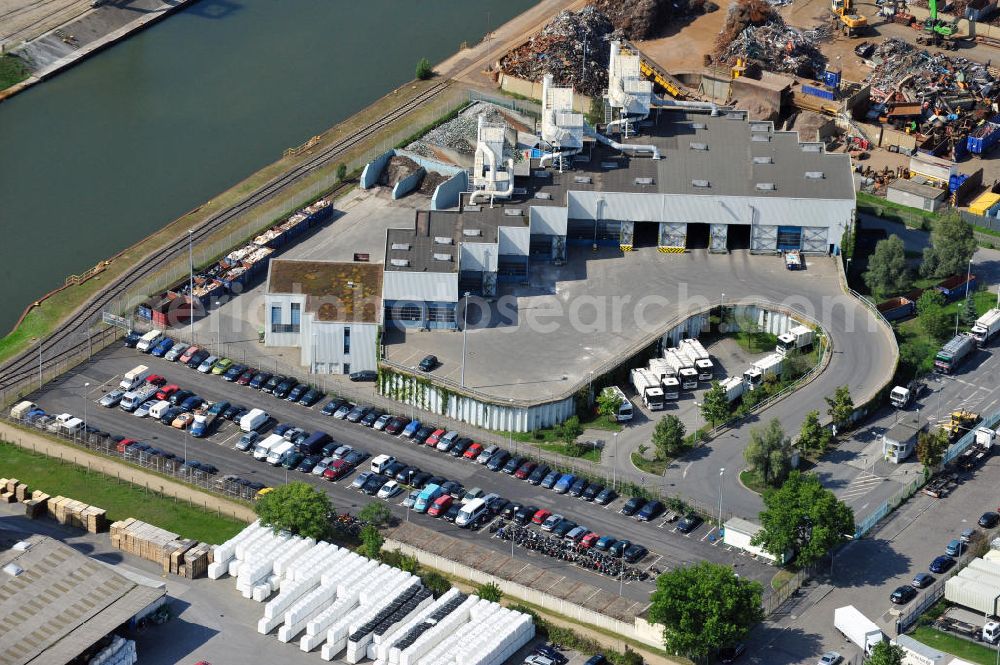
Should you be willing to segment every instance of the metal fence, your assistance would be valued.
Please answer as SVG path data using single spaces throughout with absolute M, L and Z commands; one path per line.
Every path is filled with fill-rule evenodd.
M 911 625 L 917 621 L 922 614 L 944 596 L 946 580 L 952 575 L 948 575 L 939 579 L 920 596 L 916 601 L 906 608 L 905 612 L 901 613 L 897 618 L 895 627 L 897 636 L 903 634 Z
M 952 461 L 971 446 L 975 441 L 975 431 L 971 430 L 963 435 L 957 442 L 948 448 L 942 459 L 942 464 L 946 464 Z M 983 418 L 979 426 L 994 428 L 1000 420 L 1000 410 Z
M 488 103 L 507 108 L 519 113 L 535 118 L 541 118 L 541 105 L 534 101 L 503 97 L 499 97 L 487 94 L 480 91 L 469 90 L 469 101 L 474 102 L 479 101 Z
M 774 613 L 790 598 L 797 593 L 806 582 L 816 574 L 829 567 L 829 561 L 823 560 L 798 571 L 794 576 L 778 589 L 763 599 L 762 607 L 765 619 Z
M 927 475 L 925 474 L 909 483 L 877 507 L 860 522 L 856 524 L 854 538 L 861 538 L 875 527 L 877 523 L 914 494 L 927 482 Z

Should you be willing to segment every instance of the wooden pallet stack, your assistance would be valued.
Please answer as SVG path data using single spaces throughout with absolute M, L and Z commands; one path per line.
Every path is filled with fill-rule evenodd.
M 178 571 L 183 562 L 184 553 L 196 545 L 197 541 L 190 539 L 179 538 L 167 544 L 166 549 L 167 553 L 162 562 L 163 573 L 178 574 Z
M 31 519 L 37 519 L 43 517 L 47 514 L 47 506 L 50 496 L 41 490 L 33 490 L 31 498 L 25 501 L 25 515 Z
M 133 518 L 129 518 L 125 520 L 112 523 L 110 528 L 112 545 L 117 548 L 129 553 L 162 565 L 165 558 L 169 558 L 168 544 L 179 539 L 179 535 Z
M 211 544 L 200 542 L 193 547 L 189 549 L 184 553 L 183 560 L 183 565 L 179 566 L 176 574 L 191 579 L 202 577 L 207 574 L 208 565 L 213 562 L 213 556 L 214 548 Z
M 18 500 L 16 495 L 19 487 L 24 486 L 22 493 L 27 491 L 27 485 L 14 478 L 9 479 L 0 479 L 0 502 L 7 503 L 13 503 Z

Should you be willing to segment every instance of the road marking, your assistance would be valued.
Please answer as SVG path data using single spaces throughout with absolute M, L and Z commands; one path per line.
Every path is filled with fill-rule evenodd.
M 686 465 L 682 474 L 682 478 L 686 478 L 687 473 L 690 468 L 693 464 L 693 460 L 692 462 L 690 462 Z
M 717 528 L 713 526 L 700 540 L 700 541 L 704 542 L 716 529 Z

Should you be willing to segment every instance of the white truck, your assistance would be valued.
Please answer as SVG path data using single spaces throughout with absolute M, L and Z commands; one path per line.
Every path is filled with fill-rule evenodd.
M 743 378 L 747 389 L 754 390 L 762 383 L 764 378 L 770 375 L 777 375 L 781 372 L 784 359 L 780 354 L 774 353 L 764 358 L 754 362 L 749 369 L 744 372 Z
M 698 378 L 700 381 L 711 382 L 714 376 L 714 365 L 709 354 L 699 340 L 693 338 L 681 340 L 679 348 L 694 364 L 695 369 L 698 371 Z
M 1000 639 L 1000 622 L 990 620 L 986 622 L 982 630 L 982 640 L 990 644 L 996 644 Z
M 284 441 L 283 435 L 272 434 L 257 444 L 253 451 L 253 458 L 259 461 L 265 461 L 273 447 Z
M 281 443 L 276 445 L 269 450 L 266 460 L 269 465 L 276 466 L 282 463 L 284 455 L 289 452 L 294 450 L 295 444 L 290 441 L 284 441 Z
M 909 388 L 901 386 L 895 386 L 890 392 L 889 398 L 892 405 L 899 409 L 903 409 L 907 407 L 911 401 L 913 397 L 912 391 Z
M 835 609 L 834 618 L 835 628 L 841 632 L 846 638 L 858 646 L 866 654 L 870 654 L 875 645 L 885 640 L 885 636 L 876 624 L 866 617 L 852 605 Z
M 980 348 L 985 347 L 996 333 L 1000 330 L 1000 308 L 993 308 L 977 319 L 971 330 L 971 334 Z
M 692 367 L 681 368 L 678 375 L 681 387 L 684 390 L 694 390 L 698 389 L 699 379 L 698 371 Z
M 654 358 L 649 361 L 648 369 L 655 377 L 659 378 L 664 395 L 664 400 L 675 400 L 679 399 L 681 387 L 679 379 L 677 377 L 677 372 L 671 364 L 663 358 Z
M 240 418 L 240 427 L 242 431 L 247 432 L 257 430 L 267 422 L 269 418 L 269 414 L 261 409 L 255 408 Z
M 647 408 L 652 411 L 662 410 L 665 407 L 663 390 L 657 376 L 648 370 L 643 368 L 636 368 L 631 370 L 631 381 L 639 397 Z
M 142 335 L 136 345 L 136 349 L 141 352 L 148 353 L 156 346 L 163 337 L 162 331 L 154 329 Z
M 648 369 L 656 375 L 662 380 L 663 378 L 676 376 L 677 372 L 672 365 L 663 358 L 654 358 L 649 360 Z
M 666 376 L 661 379 L 661 387 L 663 391 L 663 396 L 665 401 L 668 400 L 674 401 L 679 399 L 680 395 L 680 381 L 676 378 L 672 376 Z
M 84 428 L 84 424 L 83 420 L 68 413 L 64 413 L 56 416 L 54 421 L 49 426 L 49 430 L 55 432 L 65 434 L 70 436 L 74 436 L 81 432 Z
M 622 422 L 629 421 L 633 418 L 634 412 L 631 402 L 627 399 L 623 391 L 617 386 L 609 386 L 604 389 L 603 393 L 609 393 L 613 394 L 621 400 L 618 410 L 615 416 L 616 422 Z
M 154 397 L 158 389 L 155 385 L 149 384 L 142 384 L 134 389 L 125 393 L 118 406 L 123 410 L 130 413 L 135 411 L 140 405 Z
M 797 325 L 788 330 L 785 334 L 779 335 L 775 351 L 778 355 L 787 356 L 801 349 L 809 347 L 814 341 L 815 334 L 813 330 L 803 325 Z
M 143 383 L 152 373 L 146 365 L 140 365 L 125 373 L 119 384 L 119 388 L 125 391 L 131 391 Z
M 742 377 L 729 377 L 720 383 L 721 388 L 725 391 L 726 397 L 728 402 L 732 402 L 742 396 L 745 390 L 745 384 Z
M 663 354 L 663 358 L 672 370 L 674 375 L 679 375 L 681 369 L 687 368 L 692 369 L 695 367 L 693 359 L 689 358 L 687 354 L 683 353 L 677 348 L 672 347 L 665 350 Z

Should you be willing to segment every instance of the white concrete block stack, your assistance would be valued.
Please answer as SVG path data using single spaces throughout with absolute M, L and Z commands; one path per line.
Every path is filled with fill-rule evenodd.
M 395 630 L 384 636 L 377 647 L 375 660 L 392 665 L 398 664 L 400 651 L 398 646 L 411 631 L 429 618 L 437 611 L 459 596 L 460 592 L 456 589 L 452 588 L 438 599 L 429 603 L 413 614 Z
M 132 640 L 127 640 L 115 634 L 110 645 L 100 651 L 88 661 L 88 665 L 134 665 L 137 661 L 137 656 L 135 642 Z
M 468 622 L 470 610 L 480 599 L 474 596 L 470 596 L 457 608 L 442 619 L 433 627 L 425 632 L 411 645 L 400 653 L 399 665 L 417 665 L 422 661 L 423 657 L 441 641 L 446 639 L 460 628 L 464 624 Z
M 218 579 L 229 570 L 230 563 L 234 560 L 236 545 L 244 540 L 252 537 L 266 527 L 261 526 L 259 521 L 256 521 L 224 543 L 215 547 L 213 557 L 213 563 L 208 566 L 208 577 L 211 579 Z

